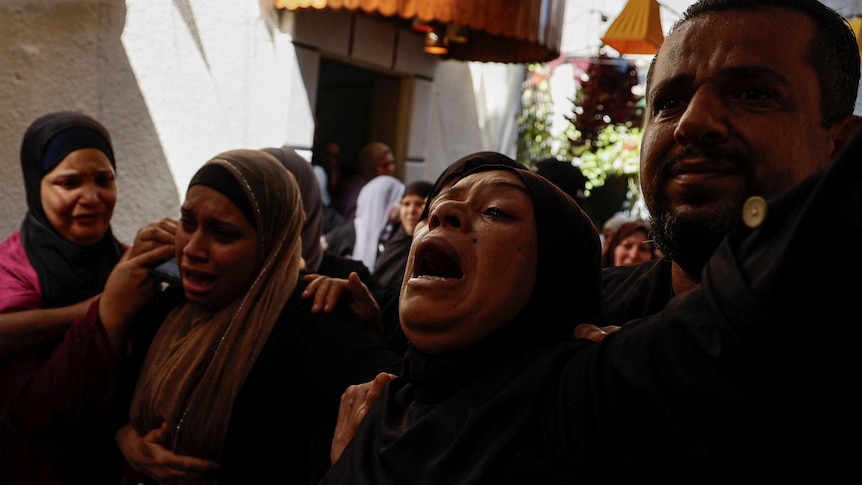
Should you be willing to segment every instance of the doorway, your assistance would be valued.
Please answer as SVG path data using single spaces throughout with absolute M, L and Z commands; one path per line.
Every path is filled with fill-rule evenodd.
M 333 138 L 339 141 L 341 146 L 340 164 L 346 177 L 355 172 L 357 155 L 363 146 L 372 141 L 382 142 L 390 146 L 396 154 L 399 133 L 398 126 L 399 102 L 401 95 L 401 78 L 322 56 L 320 61 L 317 96 L 315 110 L 317 125 L 315 139 Z M 396 174 L 402 169 L 397 166 Z

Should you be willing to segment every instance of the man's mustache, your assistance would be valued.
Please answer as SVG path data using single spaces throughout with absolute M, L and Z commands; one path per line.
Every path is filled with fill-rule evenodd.
M 670 171 L 676 165 L 686 159 L 693 158 L 699 158 L 716 161 L 723 161 L 730 164 L 738 166 L 743 166 L 745 158 L 742 153 L 735 150 L 729 150 L 712 146 L 696 145 L 688 145 L 673 154 L 661 159 L 655 171 L 659 180 L 666 180 L 670 178 Z

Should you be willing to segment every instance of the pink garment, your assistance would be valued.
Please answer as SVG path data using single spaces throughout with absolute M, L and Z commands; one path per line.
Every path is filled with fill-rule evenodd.
M 113 426 L 105 429 L 104 418 L 108 404 L 117 391 L 128 357 L 117 355 L 112 351 L 105 331 L 98 317 L 98 299 L 90 307 L 88 313 L 73 323 L 62 338 L 28 351 L 23 351 L 0 359 L 0 484 L 52 484 L 93 478 L 74 475 L 81 467 L 82 454 L 104 449 L 111 453 Z M 0 314 L 40 308 L 41 294 L 37 274 L 30 264 L 20 240 L 20 234 L 16 231 L 0 245 Z M 100 458 L 107 474 L 118 477 L 113 469 L 122 463 L 104 454 Z
M 20 237 L 20 231 L 16 231 L 0 244 L 0 313 L 14 312 L 39 308 L 41 300 L 41 289 L 37 273 L 30 263 Z
M 89 455 L 102 462 L 97 471 L 116 478 L 122 471 L 122 462 L 113 445 L 112 434 L 121 424 L 111 417 L 118 415 L 117 407 L 125 400 L 112 401 L 118 390 L 128 358 L 112 353 L 104 328 L 98 318 L 98 300 L 95 300 L 87 313 L 73 324 L 60 341 L 0 360 L 0 482 L 7 484 L 60 484 L 78 480 L 93 480 L 93 476 L 82 477 L 78 475 L 82 469 L 93 470 L 92 466 L 82 466 L 82 460 L 87 460 Z
M 55 425 L 78 419 L 81 411 L 98 409 L 114 391 L 126 357 L 116 355 L 110 347 L 106 333 L 98 317 L 98 299 L 91 306 L 87 314 L 75 321 L 61 340 L 40 347 L 31 351 L 24 351 L 0 360 L 0 412 L 14 428 L 28 432 L 41 432 Z

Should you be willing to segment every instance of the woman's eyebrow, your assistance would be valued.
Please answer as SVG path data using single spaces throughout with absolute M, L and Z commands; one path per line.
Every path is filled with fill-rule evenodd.
M 528 198 L 530 197 L 530 193 L 524 185 L 510 180 L 500 179 L 496 179 L 485 182 L 482 181 L 483 189 L 489 190 L 493 193 L 501 191 L 509 191 L 514 190 L 519 192 Z M 468 186 L 464 185 L 458 185 L 456 181 L 454 185 L 437 195 L 433 200 L 435 201 L 452 199 L 460 196 L 462 198 L 466 196 L 462 195 L 466 193 L 476 184 L 472 184 Z
M 490 183 L 491 188 L 500 188 L 503 190 L 509 189 L 510 190 L 514 189 L 521 192 L 525 195 L 529 196 L 529 193 L 526 187 L 522 184 L 517 183 L 507 180 L 495 180 Z

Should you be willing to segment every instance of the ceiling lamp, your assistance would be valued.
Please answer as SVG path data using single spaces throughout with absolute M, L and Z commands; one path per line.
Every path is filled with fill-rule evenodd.
M 432 29 L 426 33 L 426 37 L 424 51 L 427 53 L 437 55 L 442 55 L 448 53 L 448 42 L 445 36 L 441 37 L 436 29 Z
M 613 22 L 601 39 L 603 43 L 613 48 L 622 55 L 629 54 L 654 54 L 663 42 L 664 34 L 661 24 L 659 3 L 655 0 L 628 0 L 622 11 Z

